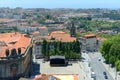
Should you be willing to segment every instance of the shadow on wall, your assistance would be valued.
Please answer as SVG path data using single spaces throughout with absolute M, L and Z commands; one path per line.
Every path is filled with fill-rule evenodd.
M 40 74 L 40 64 L 36 63 L 33 62 L 32 64 L 32 68 L 31 72 L 32 70 L 31 77 L 36 77 L 34 76 Z

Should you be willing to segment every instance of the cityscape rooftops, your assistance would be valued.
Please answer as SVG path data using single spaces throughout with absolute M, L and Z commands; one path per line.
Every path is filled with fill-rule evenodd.
M 32 39 L 28 37 L 23 34 L 17 33 L 3 33 L 5 34 L 0 34 L 0 41 L 5 44 L 3 45 L 4 44 L 0 45 L 0 57 L 6 57 L 6 52 L 5 54 L 6 49 L 9 49 L 10 50 L 14 48 L 15 50 L 16 48 L 16 52 L 18 48 L 21 48 L 21 54 L 23 54 L 27 47 L 28 46 L 29 46 L 31 40 Z M 10 54 L 9 53 L 9 55 L 10 55 Z

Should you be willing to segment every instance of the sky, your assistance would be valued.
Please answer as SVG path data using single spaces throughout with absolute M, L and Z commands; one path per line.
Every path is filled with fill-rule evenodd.
M 18 7 L 27 8 L 77 8 L 75 9 L 80 8 L 111 8 L 113 9 L 120 8 L 120 0 L 0 0 L 0 7 L 7 7 L 14 8 Z

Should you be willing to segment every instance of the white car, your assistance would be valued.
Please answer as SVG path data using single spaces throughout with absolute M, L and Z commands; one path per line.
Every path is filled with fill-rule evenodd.
M 101 61 L 101 58 L 99 56 L 98 60 Z

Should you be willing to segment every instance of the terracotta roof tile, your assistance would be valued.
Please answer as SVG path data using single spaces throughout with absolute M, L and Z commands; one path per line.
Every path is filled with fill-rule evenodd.
M 74 74 L 75 75 L 71 74 L 72 75 L 64 74 L 60 75 L 62 74 L 46 74 L 44 75 L 38 75 L 34 77 L 36 78 L 32 80 L 49 80 L 50 75 L 51 76 L 55 78 L 57 80 L 78 80 L 78 75 Z
M 65 32 L 61 31 L 54 31 L 56 32 L 52 32 L 51 35 L 53 37 L 57 40 L 59 41 L 66 42 L 71 42 L 77 39 L 74 37 L 70 37 L 70 34 L 66 34 Z
M 87 38 L 96 37 L 96 35 L 94 34 L 88 34 L 83 36 L 85 37 L 83 38 Z
M 57 33 L 61 34 L 59 33 L 64 33 L 65 35 L 65 32 L 61 31 L 53 31 L 55 32 L 52 32 L 52 34 Z
M 50 36 L 40 36 L 35 38 L 35 40 L 40 40 L 42 38 L 46 38 L 47 40 L 51 40 L 51 38 L 55 38 L 55 40 L 65 42 L 72 42 L 77 39 L 74 37 L 70 37 L 70 34 L 66 34 L 65 32 L 61 31 L 54 31 L 56 32 L 52 32 Z
M 48 28 L 45 26 L 41 26 L 43 27 L 40 27 L 38 28 L 43 30 Z
M 41 33 L 38 31 L 33 32 L 31 34 L 33 35 Z
M 0 41 L 4 41 L 6 45 L 4 46 L 0 46 L 0 50 L 1 54 L 0 52 L 0 57 L 6 57 L 5 50 L 7 49 L 12 50 L 10 49 L 14 48 L 16 49 L 21 48 L 22 51 L 20 52 L 24 53 L 25 50 L 28 45 L 30 44 L 31 38 L 26 37 L 22 34 L 18 33 L 3 33 L 5 34 L 0 34 Z
M 55 78 L 55 80 L 62 80 L 52 75 L 37 75 L 37 77 L 36 75 L 34 80 L 49 80 L 49 77 L 51 76 Z

